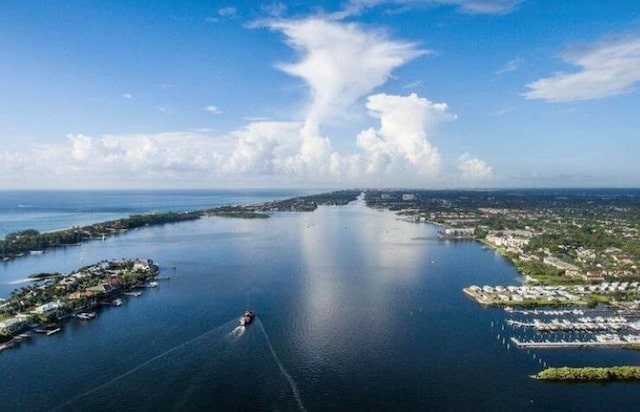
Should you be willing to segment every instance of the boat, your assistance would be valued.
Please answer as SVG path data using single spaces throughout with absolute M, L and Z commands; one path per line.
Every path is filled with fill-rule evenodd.
M 243 314 L 239 319 L 240 326 L 246 326 L 250 324 L 253 320 L 255 317 L 255 312 L 251 310 L 246 310 Z
M 142 295 L 142 292 L 136 291 L 134 292 L 125 292 L 125 295 L 128 296 L 134 297 L 138 297 Z
M 50 335 L 57 332 L 61 330 L 60 326 L 56 324 L 53 324 L 49 325 L 44 325 L 41 327 L 32 330 L 36 333 Z
M 122 305 L 123 303 L 122 299 L 118 298 L 116 298 L 111 302 L 112 306 L 116 306 L 117 307 Z
M 76 314 L 76 318 L 83 320 L 90 320 L 95 318 L 96 316 L 96 312 L 83 312 Z
M 47 333 L 46 331 L 46 335 L 49 336 L 54 334 L 62 330 L 61 329 L 60 327 L 53 329 L 48 331 Z
M 0 344 L 0 352 L 6 349 L 8 349 L 16 347 L 19 344 L 15 341 L 11 340 L 2 344 Z

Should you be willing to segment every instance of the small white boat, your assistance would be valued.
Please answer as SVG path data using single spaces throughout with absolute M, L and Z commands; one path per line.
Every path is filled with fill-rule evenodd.
M 122 306 L 123 302 L 122 299 L 118 298 L 116 298 L 110 303 L 114 306 L 119 307 L 117 306 Z
M 76 314 L 76 318 L 83 320 L 90 320 L 95 318 L 96 316 L 96 312 L 83 312 Z

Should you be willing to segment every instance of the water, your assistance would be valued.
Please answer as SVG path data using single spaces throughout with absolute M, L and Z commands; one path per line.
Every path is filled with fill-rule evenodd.
M 292 197 L 307 193 L 301 190 L 257 190 L 177 190 L 155 191 L 0 191 L 0 238 L 11 232 L 27 229 L 46 231 L 122 218 L 135 213 L 177 211 L 190 211 L 214 207 L 222 205 L 260 203 L 267 201 Z
M 33 342 L 0 354 L 2 410 L 164 410 L 419 411 L 499 410 L 504 411 L 600 410 L 605 405 L 620 411 L 636 410 L 640 395 L 635 384 L 547 384 L 527 378 L 544 367 L 542 361 L 552 366 L 638 364 L 640 354 L 621 350 L 525 351 L 506 347 L 492 323 L 504 321 L 504 311 L 479 307 L 459 290 L 470 284 L 516 284 L 517 272 L 502 257 L 473 243 L 439 242 L 432 226 L 400 222 L 392 213 L 372 211 L 358 203 L 343 207 L 323 207 L 312 213 L 283 213 L 266 220 L 209 219 L 132 231 L 128 234 L 9 262 L 0 266 L 0 297 L 7 294 L 12 282 L 38 270 L 67 271 L 106 258 L 148 256 L 161 264 L 163 274 L 173 277 L 138 297 L 126 298 L 123 307 L 106 309 L 92 322 L 70 321 L 61 334 L 36 337 Z M 245 307 L 248 294 L 259 317 L 245 329 L 237 328 L 237 319 Z

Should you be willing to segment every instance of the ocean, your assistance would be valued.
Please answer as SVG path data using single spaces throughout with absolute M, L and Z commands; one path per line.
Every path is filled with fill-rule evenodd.
M 640 396 L 637 384 L 547 384 L 528 377 L 548 366 L 588 366 L 639 363 L 640 353 L 618 349 L 522 350 L 503 344 L 505 311 L 481 307 L 460 291 L 470 284 L 518 284 L 521 279 L 508 260 L 474 242 L 443 242 L 436 237 L 437 227 L 400 221 L 392 212 L 369 210 L 361 201 L 342 207 L 321 207 L 312 213 L 276 213 L 269 219 L 242 220 L 217 217 L 135 230 L 122 235 L 0 264 L 0 297 L 5 296 L 32 272 L 66 272 L 103 259 L 144 257 L 160 263 L 162 276 L 171 276 L 156 289 L 146 289 L 141 297 L 124 297 L 124 306 L 104 309 L 93 322 L 69 321 L 58 335 L 39 336 L 15 349 L 0 353 L 0 403 L 3 411 L 47 410 L 274 411 L 514 411 L 596 411 L 605 407 L 621 411 L 636 411 Z M 258 313 L 255 323 L 238 329 L 238 317 L 249 304 Z M 174 198 L 174 203 L 199 208 L 201 200 Z M 164 210 L 160 194 L 151 209 Z M 122 210 L 139 210 L 133 200 Z
M 35 229 L 39 231 L 48 231 L 127 217 L 132 214 L 149 212 L 190 211 L 209 208 L 224 205 L 251 204 L 287 198 L 312 193 L 304 190 L 248 190 L 186 190 L 138 191 L 130 190 L 96 191 L 45 190 L 35 191 L 0 191 L 0 238 L 11 232 L 27 229 Z

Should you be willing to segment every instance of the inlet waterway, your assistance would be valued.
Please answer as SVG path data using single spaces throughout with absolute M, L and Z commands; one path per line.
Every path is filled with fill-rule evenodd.
M 513 410 L 542 411 L 636 410 L 640 396 L 637 384 L 549 384 L 528 378 L 543 368 L 540 359 L 551 366 L 582 366 L 639 364 L 640 354 L 620 349 L 529 351 L 505 347 L 494 325 L 505 320 L 503 310 L 483 308 L 460 292 L 470 284 L 518 284 L 518 274 L 504 258 L 474 242 L 445 242 L 437 239 L 435 226 L 402 222 L 393 213 L 374 211 L 357 202 L 343 207 L 321 207 L 313 213 L 279 213 L 268 219 L 249 220 L 213 218 L 142 229 L 105 239 L 0 264 L 0 296 L 6 297 L 20 279 L 40 270 L 66 272 L 103 259 L 144 257 L 154 259 L 170 279 L 136 297 L 125 297 L 122 307 L 105 309 L 92 322 L 69 321 L 58 335 L 39 336 L 18 348 L 0 353 L 0 408 L 4 411 L 47 410 L 168 410 L 417 411 Z M 247 328 L 237 328 L 237 318 L 246 307 L 248 297 L 259 318 Z

